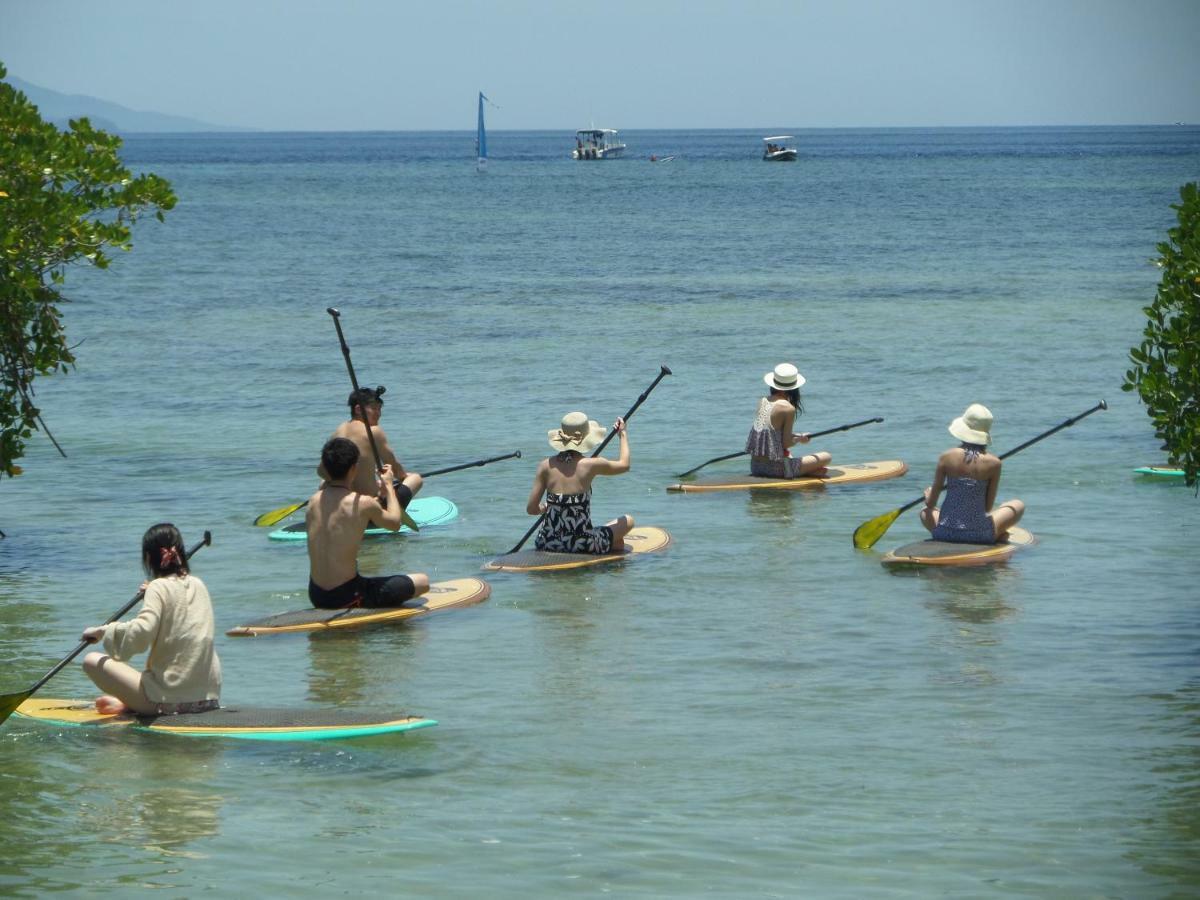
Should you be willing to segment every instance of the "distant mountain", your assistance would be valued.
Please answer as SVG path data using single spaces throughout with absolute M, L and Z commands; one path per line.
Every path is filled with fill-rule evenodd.
M 22 92 L 38 107 L 42 117 L 65 129 L 69 120 L 86 116 L 95 127 L 114 132 L 212 132 L 249 131 L 253 129 L 217 125 L 186 117 L 160 113 L 133 110 L 115 103 L 84 95 L 68 95 L 34 85 L 9 75 L 5 80 Z

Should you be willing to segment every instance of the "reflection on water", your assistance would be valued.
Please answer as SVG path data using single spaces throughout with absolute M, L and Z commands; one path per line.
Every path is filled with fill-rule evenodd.
M 112 843 L 139 846 L 168 855 L 178 855 L 184 846 L 199 839 L 217 835 L 223 796 L 211 787 L 211 773 L 225 746 L 223 741 L 191 739 L 132 733 L 114 734 L 94 747 L 87 760 L 89 772 L 98 783 L 115 786 L 114 794 L 109 798 L 108 830 L 97 837 Z
M 403 622 L 393 625 L 379 625 L 366 628 L 312 633 L 308 635 L 309 665 L 307 673 L 308 699 L 321 705 L 337 707 L 357 705 L 375 693 L 371 688 L 381 682 L 403 682 L 403 675 L 412 661 L 417 647 L 425 639 L 426 631 L 422 628 L 412 628 Z
M 929 567 L 919 570 L 919 577 L 931 598 L 929 605 L 948 617 L 968 624 L 986 624 L 1005 620 L 1015 615 L 1017 610 L 1006 602 L 1005 597 L 1019 590 L 1020 577 L 1019 570 L 1004 566 L 988 566 L 975 568 Z

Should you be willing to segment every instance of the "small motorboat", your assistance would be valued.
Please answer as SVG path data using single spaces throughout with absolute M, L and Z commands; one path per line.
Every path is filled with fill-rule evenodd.
M 763 156 L 763 161 L 795 161 L 798 155 L 796 148 L 787 146 L 782 142 L 795 139 L 793 135 L 777 135 L 763 138 L 765 145 Z
M 618 130 L 601 128 L 580 129 L 576 134 L 576 147 L 572 152 L 572 158 L 576 160 L 596 160 L 621 157 L 627 146 L 617 139 Z

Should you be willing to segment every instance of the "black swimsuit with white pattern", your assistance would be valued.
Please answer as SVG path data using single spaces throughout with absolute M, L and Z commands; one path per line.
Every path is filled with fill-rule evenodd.
M 613 544 L 613 533 L 609 526 L 593 527 L 590 516 L 590 493 L 572 494 L 559 494 L 546 492 L 547 513 L 545 519 L 535 541 L 535 549 L 553 552 L 603 554 L 610 552 Z

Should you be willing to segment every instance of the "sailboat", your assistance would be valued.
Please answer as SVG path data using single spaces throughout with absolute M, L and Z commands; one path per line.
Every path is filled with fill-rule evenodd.
M 484 113 L 484 104 L 487 98 L 479 91 L 478 106 L 477 137 L 476 138 L 477 160 L 477 171 L 482 171 L 486 170 L 487 162 L 487 146 Z

